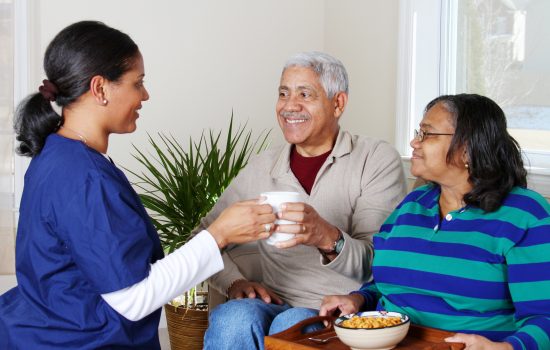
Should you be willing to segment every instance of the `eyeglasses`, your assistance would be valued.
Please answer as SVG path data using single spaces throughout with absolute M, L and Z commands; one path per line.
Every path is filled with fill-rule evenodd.
M 437 133 L 425 132 L 425 131 L 421 129 L 419 130 L 415 129 L 414 132 L 414 138 L 420 142 L 423 142 L 426 136 L 430 136 L 445 135 L 451 136 L 455 134 L 453 133 Z

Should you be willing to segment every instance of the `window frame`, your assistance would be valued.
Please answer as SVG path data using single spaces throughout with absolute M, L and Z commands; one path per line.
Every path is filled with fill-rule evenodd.
M 444 94 L 454 94 L 456 83 L 456 51 L 458 26 L 455 14 L 458 7 L 458 0 L 399 0 L 398 54 L 396 108 L 396 147 L 402 156 L 403 163 L 409 179 L 413 181 L 414 177 L 410 173 L 410 161 L 411 149 L 409 145 L 414 130 L 422 118 L 422 109 L 432 98 Z M 550 198 L 550 152 L 544 152 L 532 150 L 522 150 L 527 160 L 526 165 L 529 187 Z M 422 80 L 417 79 L 421 74 Z
M 14 34 L 14 106 L 17 107 L 18 103 L 30 93 L 29 87 L 31 79 L 30 75 L 31 47 L 36 47 L 31 45 L 36 37 L 31 35 L 34 28 L 30 23 L 37 23 L 31 19 L 35 14 L 29 0 L 14 0 L 14 24 L 15 22 Z M 30 158 L 20 156 L 14 153 L 14 200 L 15 220 L 16 226 L 18 221 L 20 203 L 23 190 L 24 180 L 24 175 L 30 163 Z M 14 150 L 17 144 L 14 134 Z
M 34 28 L 31 24 L 35 15 L 34 6 L 30 0 L 13 0 L 12 6 L 13 24 L 13 44 L 12 48 L 13 60 L 13 106 L 16 107 L 21 100 L 28 95 L 29 91 L 30 74 L 31 38 L 37 38 L 30 35 Z M 23 189 L 24 175 L 27 168 L 30 162 L 29 158 L 20 156 L 14 153 L 11 158 L 12 180 L 12 186 L 11 190 L 13 194 L 11 208 L 13 215 L 13 238 L 15 238 L 19 216 L 19 205 Z M 2 266 L 2 271 L 4 271 L 4 275 L 0 276 L 0 290 L 6 290 L 14 286 L 14 275 L 9 273 L 15 266 L 14 261 L 10 266 Z M 15 241 L 1 242 L 3 244 L 8 244 L 8 249 L 15 249 Z M 13 150 L 17 144 L 14 131 L 12 134 Z

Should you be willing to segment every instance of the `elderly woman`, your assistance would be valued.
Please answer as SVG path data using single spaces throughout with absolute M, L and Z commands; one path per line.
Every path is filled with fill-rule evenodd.
M 320 314 L 351 313 L 364 309 L 382 309 L 407 313 L 416 324 L 457 332 L 449 341 L 466 343 L 466 349 L 550 349 L 550 205 L 542 196 L 526 188 L 526 174 L 517 142 L 508 134 L 504 114 L 497 104 L 485 97 L 471 94 L 437 97 L 427 105 L 420 127 L 411 143 L 413 149 L 411 173 L 430 182 L 408 195 L 387 220 L 374 238 L 375 254 L 373 265 L 373 281 L 347 296 L 329 296 L 324 298 Z

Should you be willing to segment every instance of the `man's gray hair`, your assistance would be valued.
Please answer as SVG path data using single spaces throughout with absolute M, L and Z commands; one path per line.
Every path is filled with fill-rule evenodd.
M 289 58 L 286 62 L 283 71 L 290 67 L 295 66 L 310 68 L 314 70 L 318 75 L 321 83 L 329 99 L 333 97 L 339 92 L 343 92 L 348 93 L 348 76 L 346 70 L 341 61 L 325 53 L 314 51 L 312 52 L 304 52 L 296 54 Z

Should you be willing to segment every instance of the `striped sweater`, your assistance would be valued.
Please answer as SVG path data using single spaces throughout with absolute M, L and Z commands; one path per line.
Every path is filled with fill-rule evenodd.
M 359 291 L 367 300 L 365 307 L 408 313 L 414 323 L 456 332 L 480 334 L 494 341 L 508 341 L 516 349 L 550 349 L 550 205 L 542 196 L 530 190 L 516 187 L 509 193 L 500 209 L 489 214 L 478 208 L 468 206 L 440 218 L 439 207 L 440 186 L 426 185 L 409 194 L 386 221 L 374 237 L 375 255 L 373 265 L 374 282 L 363 285 Z

